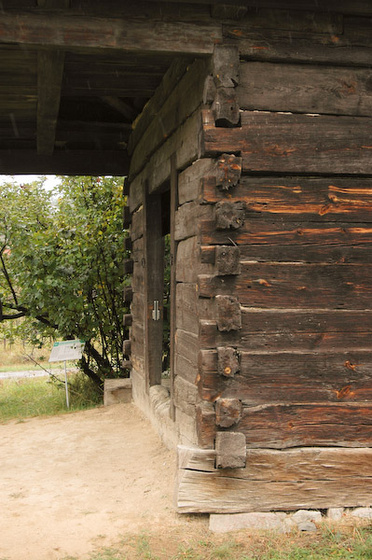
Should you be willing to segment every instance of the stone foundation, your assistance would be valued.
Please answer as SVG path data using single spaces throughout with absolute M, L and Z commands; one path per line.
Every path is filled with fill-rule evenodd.
M 291 513 L 279 512 L 259 512 L 228 514 L 211 514 L 210 517 L 209 529 L 213 532 L 218 533 L 224 533 L 242 529 L 261 530 L 273 530 L 282 533 L 286 533 L 294 530 L 311 532 L 316 531 L 319 525 L 325 518 L 334 521 L 341 521 L 343 517 L 347 515 L 363 520 L 372 520 L 372 507 L 360 507 L 355 509 L 337 508 L 331 508 L 327 510 L 327 515 L 323 516 L 320 511 L 314 510 L 300 510 Z

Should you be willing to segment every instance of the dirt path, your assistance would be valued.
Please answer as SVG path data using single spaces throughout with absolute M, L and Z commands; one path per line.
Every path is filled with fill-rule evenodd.
M 60 560 L 69 555 L 78 556 L 90 553 L 96 546 L 109 545 L 127 533 L 185 524 L 188 521 L 174 512 L 173 501 L 176 455 L 164 447 L 148 422 L 134 405 L 115 405 L 110 407 L 48 418 L 38 418 L 0 425 L 0 560 Z M 198 524 L 207 522 L 199 519 Z

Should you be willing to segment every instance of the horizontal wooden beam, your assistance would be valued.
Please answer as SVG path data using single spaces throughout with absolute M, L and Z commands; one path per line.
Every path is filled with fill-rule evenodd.
M 243 159 L 243 171 L 321 174 L 363 174 L 368 175 L 372 174 L 370 132 L 372 119 L 365 117 L 289 114 L 247 111 L 241 112 L 241 128 L 217 128 L 214 123 L 214 117 L 211 111 L 204 111 L 204 154 L 212 156 L 227 152 L 233 153 L 240 152 Z
M 51 155 L 38 155 L 36 151 L 20 150 L 0 150 L 0 174 L 14 175 L 21 174 L 54 174 L 77 175 L 115 175 L 122 176 L 127 175 L 129 168 L 129 160 L 125 151 L 111 151 L 107 150 L 91 151 L 80 150 L 76 151 L 56 151 Z
M 204 24 L 195 24 L 179 22 L 154 21 L 133 19 L 133 20 L 85 17 L 70 15 L 61 16 L 52 12 L 44 15 L 33 15 L 22 13 L 16 15 L 3 13 L 0 22 L 0 43 L 9 43 L 25 45 L 38 45 L 72 49 L 77 48 L 86 48 L 113 49 L 134 52 L 148 51 L 155 52 L 171 52 L 175 54 L 209 54 L 213 52 L 214 44 L 222 41 L 222 26 L 216 23 Z
M 177 500 L 178 511 L 182 513 L 197 512 L 212 512 L 216 513 L 305 509 L 312 508 L 347 507 L 369 505 L 371 501 L 371 467 L 372 449 L 365 448 L 355 449 L 334 449 L 329 447 L 305 448 L 283 451 L 261 449 L 247 450 L 247 460 L 245 469 L 215 469 L 215 451 L 179 447 L 179 484 Z
M 354 0 L 354 3 L 347 0 L 329 0 L 325 3 L 322 3 L 317 0 L 302 0 L 299 2 L 296 0 L 282 0 L 279 6 L 283 9 L 294 9 L 299 11 L 310 10 L 317 12 L 327 11 L 325 12 L 348 13 L 366 15 L 372 14 L 372 6 L 370 0 Z M 131 15 L 137 6 L 134 2 L 129 3 L 117 2 L 117 0 L 105 0 L 104 4 L 102 0 L 74 0 L 73 4 L 73 8 L 83 13 L 93 13 L 97 14 L 109 12 L 116 15 L 124 15 L 129 12 Z M 188 0 L 186 5 L 188 10 L 190 4 L 194 11 L 198 9 L 201 13 L 202 8 L 212 5 L 233 6 L 243 6 L 247 8 L 278 8 L 278 0 L 251 0 L 247 1 L 237 0 Z M 151 14 L 150 8 L 154 13 L 156 8 L 163 11 L 166 4 L 167 12 L 172 6 L 174 14 L 174 8 L 185 9 L 185 0 L 171 0 L 166 3 L 160 3 L 156 0 L 147 0 L 140 3 L 142 10 Z

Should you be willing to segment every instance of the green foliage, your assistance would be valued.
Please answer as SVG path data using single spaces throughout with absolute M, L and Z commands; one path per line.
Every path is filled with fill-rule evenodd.
M 40 378 L 26 378 L 18 380 L 4 380 L 0 381 L 0 422 L 6 422 L 13 419 L 21 420 L 28 417 L 47 415 L 53 415 L 66 412 L 66 405 L 65 386 L 63 380 L 59 383 L 44 377 Z M 86 376 L 82 377 L 82 374 L 69 375 L 69 383 L 70 411 L 84 410 L 95 406 L 102 401 L 102 397 L 97 390 L 97 386 Z M 64 379 L 64 374 L 62 374 L 60 379 Z
M 20 322 L 17 327 L 25 337 L 37 342 L 50 335 L 68 339 L 80 338 L 86 340 L 86 353 L 81 363 L 82 370 L 99 384 L 105 376 L 114 377 L 123 375 L 121 368 L 121 351 L 123 339 L 122 317 L 125 312 L 122 296 L 125 279 L 123 274 L 124 234 L 122 227 L 122 217 L 125 200 L 122 194 L 122 178 L 82 177 L 62 177 L 60 184 L 54 192 L 46 192 L 42 181 L 23 186 L 8 183 L 0 187 L 0 296 L 3 320 L 26 317 L 27 321 Z

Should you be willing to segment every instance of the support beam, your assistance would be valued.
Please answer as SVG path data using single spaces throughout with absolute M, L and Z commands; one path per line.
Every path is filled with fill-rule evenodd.
M 85 150 L 67 151 L 56 151 L 51 155 L 38 155 L 36 151 L 20 150 L 0 150 L 0 174 L 14 175 L 17 174 L 50 174 L 73 175 L 111 175 L 124 176 L 128 174 L 129 170 L 129 159 L 125 151 L 102 150 L 92 151 Z
M 114 96 L 103 96 L 101 98 L 104 103 L 117 111 L 127 119 L 132 122 L 137 116 L 137 111 L 133 109 L 130 105 L 126 103 L 119 98 Z
M 69 15 L 61 15 L 51 12 L 47 15 L 19 13 L 15 15 L 3 13 L 0 20 L 0 43 L 52 46 L 62 49 L 86 48 L 113 49 L 131 52 L 149 51 L 156 52 L 170 52 L 174 54 L 211 54 L 215 44 L 222 41 L 222 25 L 217 23 L 195 24 L 190 23 L 162 21 L 98 18 Z
M 70 0 L 37 0 L 37 5 L 39 8 L 50 9 L 63 9 L 70 8 Z
M 49 155 L 53 154 L 56 135 L 56 130 L 60 103 L 64 64 L 65 52 L 59 51 L 42 51 L 38 53 L 38 95 L 37 118 L 37 152 L 41 155 Z

